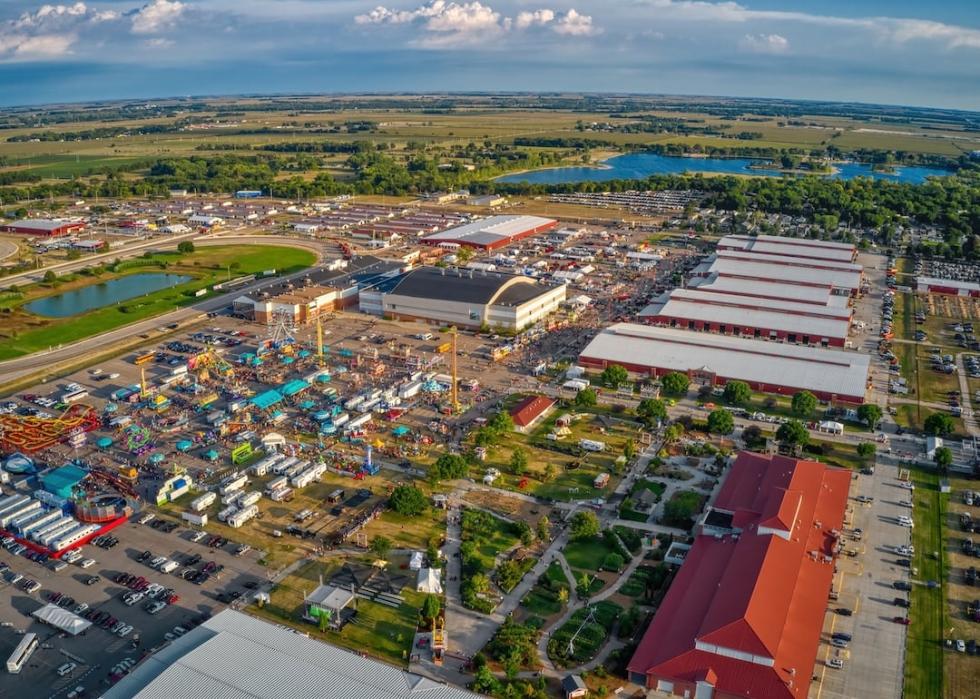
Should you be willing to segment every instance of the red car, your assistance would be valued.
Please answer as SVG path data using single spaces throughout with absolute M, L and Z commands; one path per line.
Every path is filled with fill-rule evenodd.
M 911 624 L 911 620 L 907 617 L 897 616 L 899 617 L 894 617 L 893 622 L 908 626 Z
M 179 595 L 175 594 L 172 594 L 166 598 L 166 602 L 171 605 L 176 604 L 180 599 Z

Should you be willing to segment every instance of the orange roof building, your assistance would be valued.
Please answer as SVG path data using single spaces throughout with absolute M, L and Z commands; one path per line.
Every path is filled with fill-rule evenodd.
M 834 573 L 834 563 L 851 481 L 849 472 L 812 461 L 742 452 L 737 458 L 715 502 L 700 519 L 698 536 L 628 666 L 631 680 L 647 687 L 682 696 L 713 698 L 807 699 Z
M 545 396 L 537 395 L 532 395 L 523 399 L 509 411 L 518 432 L 525 432 L 545 416 L 554 406 L 556 401 Z

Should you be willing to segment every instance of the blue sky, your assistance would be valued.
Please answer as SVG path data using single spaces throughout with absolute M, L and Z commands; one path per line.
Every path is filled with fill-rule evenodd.
M 243 93 L 447 91 L 597 91 L 804 98 L 980 109 L 980 0 L 952 0 L 930 3 L 914 0 L 370 0 L 88 0 L 61 4 L 5 0 L 0 3 L 0 104 L 13 105 L 107 99 Z

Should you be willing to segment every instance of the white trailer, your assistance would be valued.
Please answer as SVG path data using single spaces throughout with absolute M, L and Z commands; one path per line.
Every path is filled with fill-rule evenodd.
M 61 551 L 77 543 L 86 537 L 91 535 L 98 531 L 100 525 L 94 524 L 87 524 L 55 541 L 52 545 L 52 549 L 56 551 Z
M 303 488 L 311 484 L 315 480 L 310 469 L 294 476 L 290 481 L 291 486 L 294 488 Z
M 262 497 L 262 493 L 259 491 L 251 491 L 240 496 L 237 503 L 240 508 L 244 508 L 256 504 Z
M 284 487 L 271 492 L 269 496 L 273 502 L 281 502 L 288 501 L 293 496 L 293 489 L 286 487 Z
M 40 510 L 36 510 L 15 519 L 11 522 L 8 528 L 18 532 L 23 531 L 23 528 L 42 518 L 47 514 L 45 510 L 41 509 Z
M 207 492 L 192 500 L 189 507 L 195 512 L 200 512 L 212 505 L 216 501 L 217 497 L 216 493 L 212 492 Z
M 372 416 L 369 412 L 352 420 L 347 424 L 346 431 L 353 431 L 371 422 Z
M 341 413 L 336 416 L 332 418 L 331 422 L 334 427 L 339 428 L 341 427 L 350 421 L 350 417 L 348 413 Z
M 356 396 L 346 401 L 343 405 L 344 409 L 349 411 L 354 409 L 362 403 L 364 402 L 365 398 L 364 396 Z
M 235 514 L 238 510 L 238 508 L 234 506 L 228 506 L 220 511 L 217 516 L 218 520 L 222 522 L 227 522 L 229 518 Z
M 35 511 L 39 510 L 43 507 L 40 502 L 31 498 L 28 502 L 7 512 L 0 516 L 0 527 L 6 528 L 12 521 Z
M 288 486 L 289 478 L 285 476 L 281 476 L 269 482 L 266 487 L 266 492 L 269 493 L 279 490 Z
M 182 512 L 182 519 L 194 525 L 203 527 L 207 525 L 208 521 L 208 517 L 206 513 L 199 514 L 192 512 Z
M 26 526 L 21 529 L 21 536 L 28 537 L 33 533 L 42 529 L 48 525 L 64 517 L 63 513 L 59 510 L 53 510 L 46 513 Z
M 78 528 L 80 524 L 77 520 L 71 519 L 71 521 L 49 532 L 37 540 L 43 547 L 49 547 L 57 540 L 69 534 Z
M 273 469 L 273 473 L 277 475 L 282 475 L 286 470 L 299 461 L 299 459 L 295 457 L 289 457 L 284 460 L 274 465 Z
M 257 516 L 258 512 L 258 508 L 256 505 L 252 505 L 233 514 L 228 518 L 227 523 L 230 527 L 237 528 L 241 527 L 247 522 Z
M 248 482 L 248 476 L 243 474 L 226 483 L 219 489 L 219 493 L 223 495 L 242 490 Z
M 31 501 L 31 497 L 24 495 L 14 495 L 12 500 L 6 503 L 0 510 L 0 516 L 2 516 L 9 512 L 13 511 L 27 504 Z
M 72 517 L 62 514 L 59 518 L 31 532 L 30 538 L 36 541 L 40 541 L 41 538 L 51 532 L 67 524 L 76 521 Z
M 242 495 L 242 491 L 237 490 L 222 496 L 221 501 L 220 500 L 222 506 L 225 506 L 233 504 L 237 504 L 237 502 Z

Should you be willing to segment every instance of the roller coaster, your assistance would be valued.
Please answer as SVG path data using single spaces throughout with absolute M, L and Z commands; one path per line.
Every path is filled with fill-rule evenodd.
M 0 446 L 7 451 L 19 451 L 26 454 L 33 454 L 44 450 L 81 432 L 87 433 L 100 427 L 101 420 L 96 410 L 89 406 L 81 404 L 73 404 L 59 418 L 41 418 L 34 416 L 0 415 Z

